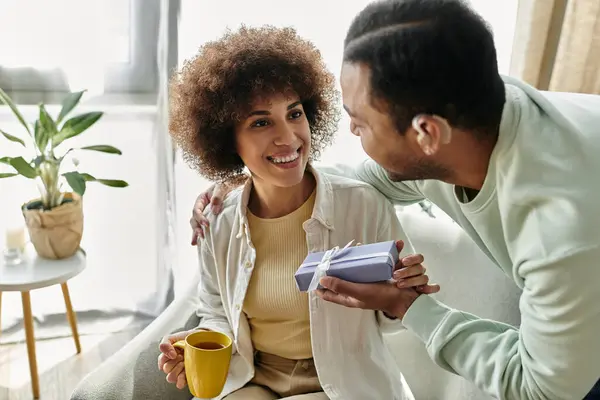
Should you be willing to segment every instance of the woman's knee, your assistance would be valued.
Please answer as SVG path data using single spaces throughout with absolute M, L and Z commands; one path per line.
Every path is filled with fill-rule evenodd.
M 223 400 L 273 400 L 278 399 L 278 396 L 268 389 L 258 385 L 250 384 L 246 386 L 226 396 L 225 396 Z

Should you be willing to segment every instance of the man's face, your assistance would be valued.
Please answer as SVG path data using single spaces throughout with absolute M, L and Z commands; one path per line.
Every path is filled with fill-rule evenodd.
M 434 178 L 435 171 L 428 164 L 421 147 L 416 139 L 416 132 L 411 129 L 401 134 L 394 125 L 392 118 L 383 110 L 387 107 L 374 108 L 370 85 L 370 70 L 366 65 L 355 63 L 344 63 L 341 72 L 341 84 L 344 108 L 351 118 L 351 132 L 360 138 L 363 149 L 371 158 L 385 169 L 392 180 L 397 181 Z

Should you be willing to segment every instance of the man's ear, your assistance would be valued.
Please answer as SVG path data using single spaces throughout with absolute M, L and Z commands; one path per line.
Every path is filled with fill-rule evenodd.
M 451 127 L 445 119 L 436 115 L 420 114 L 413 118 L 412 123 L 412 127 L 415 131 L 417 142 L 425 155 L 433 155 L 439 150 L 442 145 L 447 144 L 451 141 Z

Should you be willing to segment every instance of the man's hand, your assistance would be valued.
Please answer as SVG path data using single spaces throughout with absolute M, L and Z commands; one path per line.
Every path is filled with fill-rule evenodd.
M 223 183 L 211 185 L 207 190 L 199 195 L 196 200 L 193 208 L 192 217 L 190 220 L 190 224 L 193 232 L 191 243 L 193 246 L 197 245 L 197 240 L 198 236 L 204 239 L 204 230 L 210 226 L 208 220 L 203 213 L 206 207 L 210 204 L 212 207 L 212 212 L 216 215 L 220 213 L 222 209 L 222 203 L 226 196 L 233 190 L 244 182 L 248 177 L 244 175 L 242 176 Z
M 368 284 L 347 282 L 338 278 L 326 276 L 321 279 L 320 283 L 325 289 L 318 289 L 316 294 L 324 300 L 342 305 L 347 307 L 374 310 L 379 310 L 390 316 L 402 319 L 409 308 L 412 304 L 420 295 L 417 291 L 411 288 L 405 289 L 399 289 L 393 281 Z
M 440 285 L 429 285 L 429 278 L 426 274 L 426 269 L 423 265 L 424 258 L 422 254 L 412 254 L 399 259 L 398 263 L 394 266 L 393 278 L 396 282 L 397 287 L 402 289 L 414 287 L 417 292 L 425 294 L 432 294 L 440 291 Z M 399 240 L 395 242 L 399 253 L 401 253 L 405 243 L 401 240 Z
M 325 288 L 316 292 L 322 299 L 348 307 L 383 311 L 386 315 L 402 319 L 409 308 L 419 295 L 437 293 L 440 289 L 440 285 L 428 285 L 429 277 L 425 274 L 426 268 L 422 265 L 424 258 L 422 254 L 413 254 L 399 259 L 394 268 L 392 281 L 369 284 L 348 282 L 334 277 L 323 277 L 319 283 Z M 404 249 L 404 242 L 400 240 L 395 243 L 399 253 Z

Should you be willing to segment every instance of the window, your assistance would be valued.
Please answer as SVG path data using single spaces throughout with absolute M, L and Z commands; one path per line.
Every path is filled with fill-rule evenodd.
M 159 0 L 113 0 L 91 1 L 69 0 L 1 0 L 0 5 L 0 23 L 3 33 L 0 37 L 0 46 L 2 53 L 0 60 L 0 87 L 11 92 L 58 92 L 74 90 L 74 86 L 87 88 L 104 93 L 152 93 L 156 91 L 156 59 L 159 18 Z

